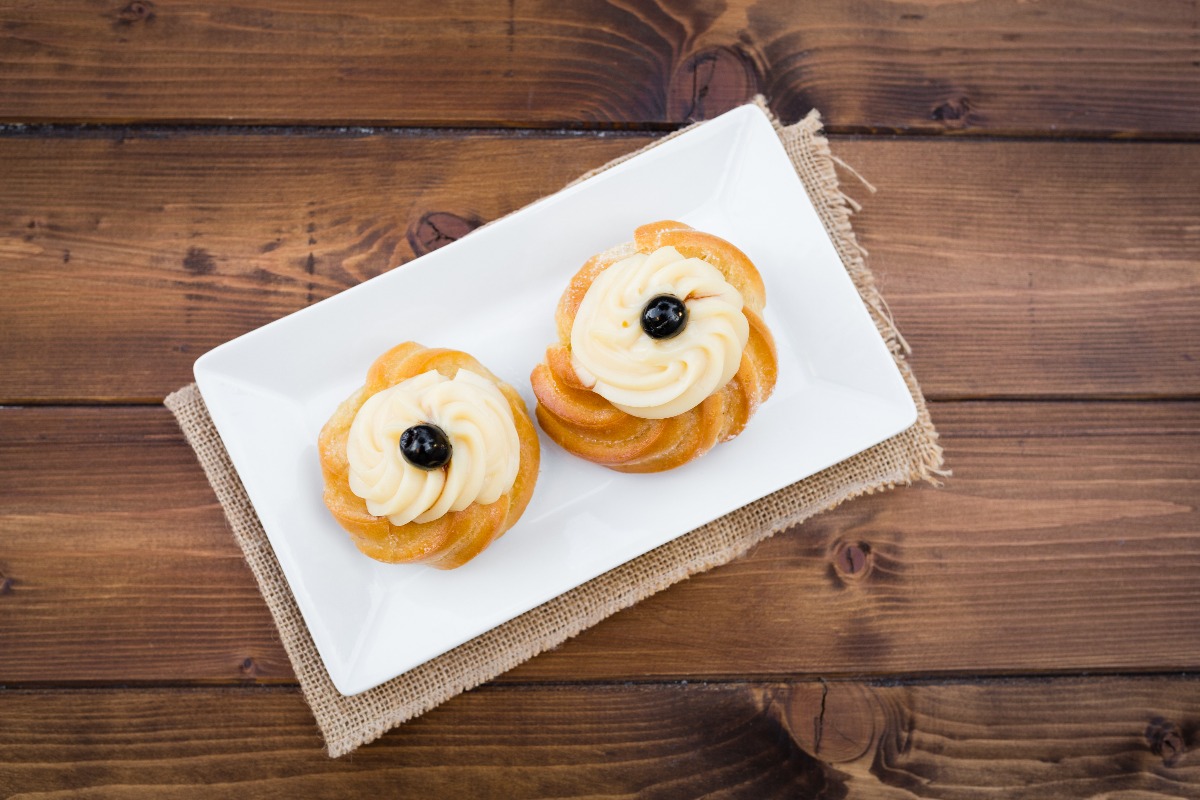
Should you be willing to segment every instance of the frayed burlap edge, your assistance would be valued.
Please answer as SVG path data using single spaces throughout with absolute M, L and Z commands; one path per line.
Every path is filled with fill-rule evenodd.
M 759 97 L 756 102 L 773 123 L 845 265 L 906 380 L 918 410 L 918 421 L 910 429 L 845 461 L 731 513 L 588 582 L 380 686 L 349 698 L 340 694 L 329 679 L 266 536 L 194 383 L 165 398 L 218 497 L 273 617 L 303 693 L 312 710 L 331 757 L 344 755 L 389 730 L 561 643 L 615 613 L 679 581 L 736 558 L 766 538 L 851 498 L 919 480 L 934 482 L 942 475 L 942 455 L 923 395 L 905 359 L 907 348 L 874 284 L 849 222 L 854 203 L 841 193 L 832 156 L 815 110 L 795 125 L 782 127 Z M 583 179 L 634 156 L 634 152 L 587 174 Z

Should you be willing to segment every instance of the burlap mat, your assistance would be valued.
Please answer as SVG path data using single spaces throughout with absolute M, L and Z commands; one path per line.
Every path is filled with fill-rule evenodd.
M 782 128 L 759 97 L 758 103 L 773 123 L 843 261 L 908 384 L 919 412 L 918 422 L 904 432 L 860 454 L 685 535 L 576 588 L 380 686 L 349 698 L 340 694 L 329 679 L 263 529 L 194 384 L 175 392 L 165 399 L 196 454 L 214 490 L 272 614 L 306 700 L 313 711 L 331 757 L 341 756 L 387 731 L 561 643 L 612 614 L 690 576 L 734 559 L 762 540 L 853 497 L 921 479 L 937 483 L 943 458 L 923 395 L 904 357 L 907 347 L 895 327 L 862 257 L 848 218 L 855 204 L 840 192 L 832 156 L 815 110 L 797 124 Z M 632 153 L 587 174 L 597 173 L 636 154 Z

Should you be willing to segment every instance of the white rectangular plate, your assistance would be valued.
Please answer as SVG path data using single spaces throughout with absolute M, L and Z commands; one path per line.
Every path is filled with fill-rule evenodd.
M 767 118 L 755 106 L 744 106 L 406 265 L 216 348 L 196 361 L 194 374 L 217 428 L 257 511 L 333 683 L 342 694 L 355 694 L 380 684 L 588 580 L 713 519 L 862 451 L 909 427 L 917 418 L 913 401 Z M 571 275 L 593 254 L 632 237 L 635 226 L 658 219 L 677 219 L 732 241 L 757 264 L 767 288 L 766 318 L 779 350 L 779 385 L 739 438 L 676 470 L 652 475 L 622 475 L 568 455 L 543 436 L 541 474 L 531 503 L 521 522 L 476 559 L 455 571 L 378 563 L 360 554 L 324 507 L 316 443 L 319 430 L 341 400 L 362 384 L 368 365 L 385 350 L 406 340 L 467 351 L 519 391 L 533 410 L 528 376 L 555 338 L 554 309 Z

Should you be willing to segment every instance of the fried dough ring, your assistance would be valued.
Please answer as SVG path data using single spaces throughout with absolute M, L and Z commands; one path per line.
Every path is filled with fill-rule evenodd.
M 379 357 L 369 368 L 365 384 L 338 407 L 319 435 L 318 450 L 325 483 L 324 502 L 340 525 L 348 531 L 359 550 L 375 560 L 391 563 L 423 562 L 440 569 L 453 569 L 469 561 L 514 525 L 529 503 L 538 474 L 540 450 L 536 431 L 519 394 L 466 353 L 445 349 L 427 348 L 412 341 L 398 345 Z M 513 414 L 520 445 L 518 474 L 511 489 L 488 506 L 475 503 L 460 511 L 450 511 L 439 519 L 424 523 L 411 522 L 397 527 L 385 516 L 374 516 L 367 511 L 366 501 L 350 491 L 347 440 L 355 415 L 371 395 L 433 369 L 451 380 L 461 367 L 493 381 L 508 401 Z
M 556 319 L 559 343 L 548 348 L 544 362 L 532 370 L 531 381 L 537 400 L 536 414 L 543 431 L 569 453 L 621 472 L 656 472 L 672 469 L 700 457 L 718 443 L 737 437 L 758 407 L 774 390 L 778 368 L 774 341 L 760 314 L 765 304 L 765 288 L 757 269 L 745 254 L 723 239 L 670 220 L 640 226 L 631 241 L 590 258 L 571 280 L 558 305 Z M 570 346 L 571 329 L 582 300 L 595 278 L 611 265 L 636 253 L 648 254 L 669 245 L 686 257 L 699 257 L 719 270 L 728 282 L 741 293 L 750 334 L 736 376 L 690 411 L 665 419 L 644 419 L 624 412 L 584 385 L 573 367 Z

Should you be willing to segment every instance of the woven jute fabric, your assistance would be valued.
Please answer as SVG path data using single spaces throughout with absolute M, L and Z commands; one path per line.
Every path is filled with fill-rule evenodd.
M 943 459 L 922 393 L 904 357 L 906 348 L 876 288 L 850 225 L 850 213 L 856 205 L 841 193 L 832 156 L 815 110 L 797 124 L 782 127 L 759 98 L 758 104 L 772 121 L 846 267 L 907 382 L 918 409 L 918 420 L 911 428 L 851 458 L 729 514 L 602 575 L 474 639 L 371 690 L 349 697 L 341 695 L 330 681 L 266 536 L 194 383 L 174 393 L 166 400 L 212 485 L 279 630 L 283 644 L 332 757 L 342 756 L 389 730 L 559 644 L 613 614 L 677 582 L 738 557 L 764 539 L 853 497 L 920 480 L 937 483 Z M 589 176 L 637 155 L 633 153 L 593 171 Z

